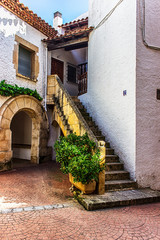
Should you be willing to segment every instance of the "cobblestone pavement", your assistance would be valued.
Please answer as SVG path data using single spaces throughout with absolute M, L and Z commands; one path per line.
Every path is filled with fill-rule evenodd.
M 38 206 L 54 204 L 61 203 L 65 203 L 71 201 L 72 195 L 69 190 L 71 185 L 68 179 L 68 176 L 61 173 L 58 166 L 55 162 L 45 163 L 43 164 L 30 166 L 29 164 L 27 167 L 25 162 L 20 168 L 16 167 L 12 170 L 7 172 L 0 172 L 0 209 L 16 208 L 31 206 Z
M 22 239 L 29 240 L 66 240 L 72 239 L 73 240 L 117 240 L 115 239 L 124 240 L 160 240 L 160 203 L 146 205 L 126 207 L 120 208 L 89 212 L 86 211 L 77 205 L 72 207 L 55 209 L 51 210 L 28 211 L 17 213 L 0 214 L 0 239 L 7 240 L 18 240 Z

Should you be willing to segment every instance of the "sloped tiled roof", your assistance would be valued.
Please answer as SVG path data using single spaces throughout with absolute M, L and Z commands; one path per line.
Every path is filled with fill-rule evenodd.
M 79 20 L 70 22 L 62 25 L 58 27 L 65 29 L 64 30 L 64 34 L 58 35 L 60 34 L 58 34 L 53 37 L 49 37 L 48 40 L 51 41 L 51 40 L 55 42 L 55 43 L 61 41 L 67 41 L 74 38 L 78 38 L 85 35 L 87 36 L 93 29 L 93 27 L 88 27 L 88 16 L 87 18 L 83 19 L 85 18 Z
M 7 9 L 7 10 L 11 12 L 24 21 L 36 29 L 41 32 L 48 37 L 50 37 L 54 38 L 54 37 L 57 33 L 57 32 L 54 28 L 39 17 L 38 18 L 37 14 L 33 13 L 33 11 L 29 10 L 28 7 L 24 6 L 24 4 L 20 3 L 19 0 L 0 0 L 0 5 Z
M 78 37 L 82 36 L 87 35 L 93 30 L 93 27 L 89 27 L 88 29 L 88 26 L 86 26 L 82 28 L 77 28 L 70 30 L 66 30 L 64 34 L 60 35 L 53 36 L 55 37 L 53 38 L 49 38 L 50 40 L 53 39 L 54 41 L 65 40 L 69 40 L 73 38 L 74 37 Z
M 84 18 L 76 20 L 73 21 L 62 25 L 60 27 L 64 28 L 69 27 L 75 27 L 79 25 L 79 26 L 82 25 L 88 25 L 88 17 Z
M 72 50 L 88 46 L 88 41 L 89 33 L 95 28 L 93 27 L 88 27 L 88 16 L 87 18 L 74 21 L 59 26 L 59 28 L 63 30 L 63 34 L 58 34 L 53 37 L 49 37 L 48 39 L 42 40 L 47 43 L 49 51 L 61 48 L 65 48 L 65 50 Z

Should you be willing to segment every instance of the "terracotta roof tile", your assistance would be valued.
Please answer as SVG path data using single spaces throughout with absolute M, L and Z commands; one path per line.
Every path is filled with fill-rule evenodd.
M 38 18 L 37 14 L 33 13 L 33 11 L 29 10 L 28 7 L 24 6 L 24 4 L 19 2 L 19 0 L 0 0 L 0 5 L 2 6 L 14 14 L 18 17 L 20 18 L 27 23 L 41 32 L 48 37 L 53 38 L 57 33 L 57 31 L 51 26 L 39 17 Z
M 88 17 L 87 17 L 85 18 L 84 18 L 76 20 L 73 21 L 62 25 L 59 27 L 64 27 L 62 28 L 73 26 L 80 24 L 87 24 L 88 26 Z
M 58 34 L 53 37 L 49 37 L 46 41 L 47 42 L 52 42 L 57 43 L 64 40 L 65 41 L 75 38 L 79 37 L 78 38 L 82 36 L 87 35 L 93 30 L 93 27 L 88 27 L 88 16 L 87 18 L 83 19 L 85 18 L 76 21 L 72 21 L 72 22 L 61 25 L 61 26 L 59 27 L 64 29 L 64 34 L 58 35 L 60 34 Z
M 54 41 L 55 43 L 58 42 L 65 40 L 66 41 L 71 39 L 75 37 L 80 37 L 86 35 L 88 35 L 93 29 L 93 27 L 89 27 L 88 29 L 88 25 L 87 27 L 78 29 L 75 29 L 70 31 L 66 31 L 65 34 L 57 35 L 53 38 L 51 38 L 51 37 L 46 40 L 46 42 Z

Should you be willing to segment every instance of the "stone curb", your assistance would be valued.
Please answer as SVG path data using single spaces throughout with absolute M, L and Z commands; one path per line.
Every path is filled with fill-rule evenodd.
M 31 211 L 35 211 L 46 210 L 56 209 L 65 208 L 72 207 L 72 205 L 70 204 L 56 204 L 52 205 L 48 205 L 40 206 L 36 206 L 26 207 L 20 208 L 6 209 L 0 210 L 0 214 L 16 213 Z

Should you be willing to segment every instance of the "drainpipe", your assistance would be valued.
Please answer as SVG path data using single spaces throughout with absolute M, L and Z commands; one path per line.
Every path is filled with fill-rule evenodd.
M 46 62 L 45 70 L 45 87 L 44 85 L 45 89 L 45 101 L 44 99 L 45 105 L 45 109 L 47 112 L 47 98 L 46 100 L 47 94 L 47 78 L 48 68 L 47 70 L 48 66 L 48 63 L 47 65 L 48 61 L 48 50 L 46 45 L 45 50 L 46 50 L 45 53 L 46 57 L 45 55 L 46 59 L 46 60 L 45 64 Z

